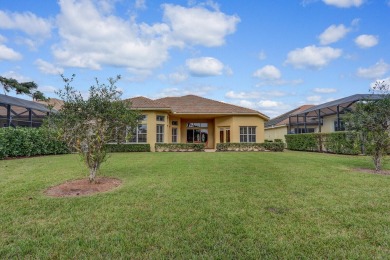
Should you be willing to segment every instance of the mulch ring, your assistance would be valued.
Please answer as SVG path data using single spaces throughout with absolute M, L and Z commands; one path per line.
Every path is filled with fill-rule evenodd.
M 376 171 L 372 169 L 362 168 L 354 168 L 353 171 L 355 171 L 359 172 L 372 174 L 385 175 L 390 175 L 390 170 L 386 170 Z
M 96 178 L 96 183 L 90 183 L 87 178 L 66 181 L 66 182 L 56 186 L 51 187 L 44 192 L 47 195 L 53 197 L 69 197 L 86 196 L 111 190 L 121 185 L 122 181 L 116 178 L 104 177 Z

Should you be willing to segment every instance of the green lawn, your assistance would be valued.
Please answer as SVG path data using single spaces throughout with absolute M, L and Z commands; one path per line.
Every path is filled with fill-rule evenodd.
M 134 258 L 140 259 L 157 258 L 238 258 L 247 259 L 272 258 L 388 258 L 390 254 L 390 176 L 385 176 L 355 172 L 353 168 L 372 167 L 370 158 L 299 152 L 269 153 L 142 153 L 114 154 L 102 168 L 102 173 L 107 176 L 114 176 L 123 180 L 123 185 L 113 191 L 87 197 L 65 198 L 49 198 L 42 193 L 46 188 L 68 180 L 87 176 L 77 155 L 53 156 L 0 161 L 0 258 Z

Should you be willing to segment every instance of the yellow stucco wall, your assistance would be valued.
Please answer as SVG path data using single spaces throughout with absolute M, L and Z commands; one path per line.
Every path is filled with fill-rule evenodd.
M 287 126 L 280 126 L 282 127 L 267 128 L 263 131 L 265 131 L 265 139 L 269 140 L 282 139 L 284 143 L 285 141 L 285 135 L 287 134 L 288 130 Z
M 147 143 L 149 143 L 151 147 L 151 151 L 155 151 L 155 147 L 157 131 L 157 124 L 165 125 L 164 126 L 164 144 L 165 142 L 166 144 L 171 136 L 169 125 L 170 120 L 169 115 L 167 112 L 161 111 L 143 111 L 140 113 L 147 116 L 147 120 L 140 123 L 142 124 L 146 123 L 147 125 Z M 161 122 L 156 120 L 157 115 L 160 115 L 165 117 L 165 121 Z
M 236 143 L 240 142 L 240 126 L 256 126 L 256 142 L 260 143 L 264 141 L 264 119 L 257 116 L 246 116 L 235 116 L 216 118 L 215 121 L 215 131 L 216 143 L 220 143 L 219 136 L 219 132 L 221 128 L 229 128 L 230 132 L 231 142 Z
M 216 148 L 216 143 L 220 143 L 219 136 L 219 132 L 221 128 L 230 129 L 231 137 L 231 142 L 240 142 L 240 126 L 256 126 L 256 142 L 264 142 L 264 120 L 258 116 L 234 116 L 218 117 L 210 119 L 202 119 L 201 117 L 188 119 L 171 116 L 166 111 L 142 111 L 141 113 L 147 116 L 146 120 L 139 123 L 142 124 L 147 124 L 147 143 L 149 143 L 151 147 L 151 151 L 155 151 L 156 135 L 156 125 L 160 124 L 164 125 L 164 143 L 172 143 L 172 128 L 177 128 L 178 130 L 177 143 L 186 143 L 187 139 L 187 123 L 208 123 L 208 137 L 207 148 Z M 157 122 L 156 117 L 159 115 L 164 116 L 166 120 L 163 122 Z M 178 126 L 172 126 L 172 121 L 178 121 Z

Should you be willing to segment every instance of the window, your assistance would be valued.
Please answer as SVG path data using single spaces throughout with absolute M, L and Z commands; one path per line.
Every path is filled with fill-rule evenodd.
M 208 123 L 194 123 L 190 122 L 192 123 L 187 123 L 187 142 L 190 143 L 207 143 L 208 139 Z
M 140 115 L 139 117 L 139 121 L 146 121 L 147 119 L 147 115 Z
M 165 121 L 165 116 L 159 115 L 156 116 L 156 121 L 163 122 Z
M 178 126 L 178 121 L 172 121 L 172 126 Z
M 345 124 L 341 119 L 340 122 L 340 127 L 339 129 L 337 121 L 338 120 L 334 121 L 334 130 L 337 131 L 345 131 Z
M 178 129 L 176 128 L 172 128 L 172 143 L 177 143 L 177 134 L 178 130 L 177 132 Z
M 156 127 L 156 142 L 159 143 L 163 143 L 164 141 L 164 125 L 162 125 L 158 124 Z
M 187 123 L 187 127 L 190 128 L 208 128 L 208 123 Z
M 131 132 L 132 135 L 130 139 L 129 138 L 129 142 L 134 143 L 147 143 L 147 125 L 145 124 L 139 124 L 137 128 L 132 131 Z M 127 130 L 130 131 L 130 129 Z
M 315 129 L 313 128 L 307 128 L 305 131 L 305 128 L 294 128 L 294 130 L 290 133 L 294 134 L 309 133 L 314 133 L 315 131 Z
M 240 127 L 240 142 L 243 143 L 247 142 L 250 143 L 255 143 L 256 141 L 256 127 L 250 126 L 242 126 L 244 127 Z

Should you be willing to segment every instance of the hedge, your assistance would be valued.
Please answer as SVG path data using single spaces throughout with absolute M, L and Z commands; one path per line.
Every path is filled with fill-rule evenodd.
M 361 153 L 361 147 L 362 143 L 360 137 L 357 133 L 345 132 L 336 132 L 332 133 L 311 133 L 303 134 L 285 135 L 287 146 L 288 149 L 293 150 L 303 151 L 326 152 L 340 154 L 349 154 L 356 155 Z
M 155 146 L 155 151 L 158 152 L 198 152 L 205 151 L 205 144 L 201 143 L 156 143 Z
M 3 159 L 7 157 L 19 157 L 40 155 L 63 154 L 69 153 L 69 150 L 64 142 L 59 141 L 56 137 L 56 134 L 46 129 L 40 128 L 8 128 L 0 128 L 0 159 Z
M 150 144 L 106 144 L 106 148 L 108 152 L 150 152 L 151 148 L 150 149 Z
M 218 143 L 216 149 L 216 150 L 221 152 L 232 151 L 268 151 L 281 152 L 284 150 L 285 144 L 282 142 L 266 142 L 264 143 Z

